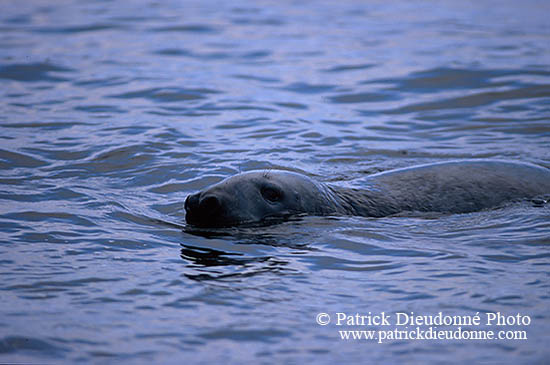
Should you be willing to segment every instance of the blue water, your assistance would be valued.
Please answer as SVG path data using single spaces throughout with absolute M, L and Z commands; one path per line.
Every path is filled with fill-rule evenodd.
M 349 1 L 118 1 L 2 1 L 0 9 L 0 363 L 241 363 L 545 363 L 548 358 L 550 279 L 550 207 L 518 202 L 498 209 L 467 214 L 373 219 L 356 217 L 306 217 L 278 225 L 198 234 L 185 227 L 184 197 L 243 170 L 284 168 L 304 173 L 320 181 L 355 186 L 368 174 L 423 163 L 472 158 L 496 158 L 550 165 L 550 3 L 546 1 Z M 353 314 L 413 312 L 422 315 L 520 314 L 531 319 L 530 325 L 492 329 L 527 330 L 525 340 L 395 340 L 384 342 L 340 339 L 339 330 L 374 328 L 335 325 L 338 312 Z M 317 313 L 328 313 L 334 321 L 323 327 L 316 323 Z

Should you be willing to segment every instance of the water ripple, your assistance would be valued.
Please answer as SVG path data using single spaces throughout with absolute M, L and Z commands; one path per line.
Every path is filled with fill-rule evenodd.
M 30 337 L 12 336 L 7 336 L 0 339 L 0 354 L 8 354 L 18 352 L 24 352 L 39 353 L 43 356 L 57 358 L 64 357 L 65 353 L 69 352 L 68 348 L 64 346 L 55 345 L 50 341 L 46 341 L 42 339 Z
M 205 33 L 220 33 L 220 29 L 209 25 L 201 24 L 192 24 L 194 25 L 188 24 L 190 25 L 180 25 L 170 26 L 156 27 L 149 30 L 156 32 L 178 32 L 200 33 L 198 34 Z
M 157 102 L 174 102 L 189 101 L 207 98 L 209 94 L 217 94 L 221 91 L 206 88 L 196 89 L 189 89 L 172 87 L 170 88 L 154 88 L 127 92 L 120 94 L 110 95 L 114 98 L 128 99 L 143 98 Z
M 476 93 L 465 96 L 461 96 L 453 98 L 444 99 L 439 101 L 414 104 L 387 111 L 385 113 L 397 114 L 444 109 L 471 108 L 497 103 L 504 103 L 505 101 L 517 99 L 528 99 L 545 98 L 550 96 L 550 85 L 532 85 L 524 87 L 516 88 L 511 90 L 499 91 L 489 91 Z
M 66 81 L 69 79 L 55 74 L 73 73 L 77 71 L 74 69 L 65 67 L 49 63 L 32 63 L 30 64 L 13 64 L 0 66 L 0 78 L 3 79 L 26 82 L 35 82 L 40 81 L 55 82 Z
M 34 168 L 44 166 L 48 164 L 47 162 L 41 160 L 27 154 L 16 152 L 4 150 L 0 150 L 0 169 L 11 169 L 15 167 L 19 167 Z
M 536 363 L 545 358 L 548 317 L 548 259 L 550 204 L 521 202 L 468 215 L 414 214 L 376 219 L 361 217 L 299 217 L 270 226 L 201 230 L 186 225 L 183 204 L 187 196 L 242 171 L 280 169 L 304 173 L 322 182 L 362 189 L 369 174 L 418 164 L 468 158 L 493 158 L 526 161 L 550 167 L 549 122 L 550 81 L 547 10 L 540 0 L 462 3 L 380 2 L 283 1 L 266 4 L 243 0 L 239 4 L 190 0 L 183 2 L 87 2 L 72 0 L 60 2 L 3 2 L 0 17 L 2 112 L 0 116 L 0 267 L 2 300 L 0 306 L 0 362 L 138 362 L 171 363 L 184 353 L 188 363 L 273 363 L 364 362 L 366 346 L 373 363 L 472 362 Z M 334 342 L 340 328 L 315 324 L 315 313 L 397 313 L 473 315 L 477 312 L 523 313 L 532 317 L 527 341 L 461 342 L 391 341 L 385 346 L 358 345 L 357 341 Z

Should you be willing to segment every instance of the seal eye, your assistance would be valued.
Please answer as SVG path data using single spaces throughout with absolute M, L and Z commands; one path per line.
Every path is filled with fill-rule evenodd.
M 264 198 L 265 199 L 270 202 L 276 202 L 281 200 L 282 198 L 282 192 L 279 190 L 273 187 L 265 187 L 261 189 L 261 193 Z

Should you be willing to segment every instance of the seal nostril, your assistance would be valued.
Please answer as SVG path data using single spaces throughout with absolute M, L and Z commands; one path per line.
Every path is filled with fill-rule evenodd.
M 202 199 L 201 198 L 200 204 L 199 204 L 202 211 L 211 212 L 218 210 L 221 205 L 220 201 L 217 197 L 210 195 L 212 196 L 207 196 Z
M 190 194 L 192 195 L 188 195 L 184 203 L 184 207 L 186 211 L 192 210 L 199 206 L 199 195 L 197 194 Z

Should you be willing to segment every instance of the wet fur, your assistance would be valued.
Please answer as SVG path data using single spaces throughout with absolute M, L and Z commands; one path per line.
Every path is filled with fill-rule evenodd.
M 399 213 L 415 211 L 420 212 L 465 213 L 495 207 L 510 201 L 535 197 L 550 193 L 550 170 L 536 165 L 516 162 L 493 160 L 467 160 L 430 164 L 388 171 L 369 176 L 364 179 L 364 188 L 352 189 L 317 182 L 304 175 L 291 172 L 274 170 L 249 172 L 230 177 L 202 192 L 189 196 L 185 204 L 188 223 L 199 226 L 228 226 L 270 220 L 279 220 L 290 216 L 304 214 L 321 216 L 326 215 L 350 215 L 374 217 L 382 217 Z M 271 189 L 276 192 L 281 191 L 281 200 L 273 202 L 263 196 L 263 189 Z M 210 198 L 210 205 L 203 203 L 206 198 Z

